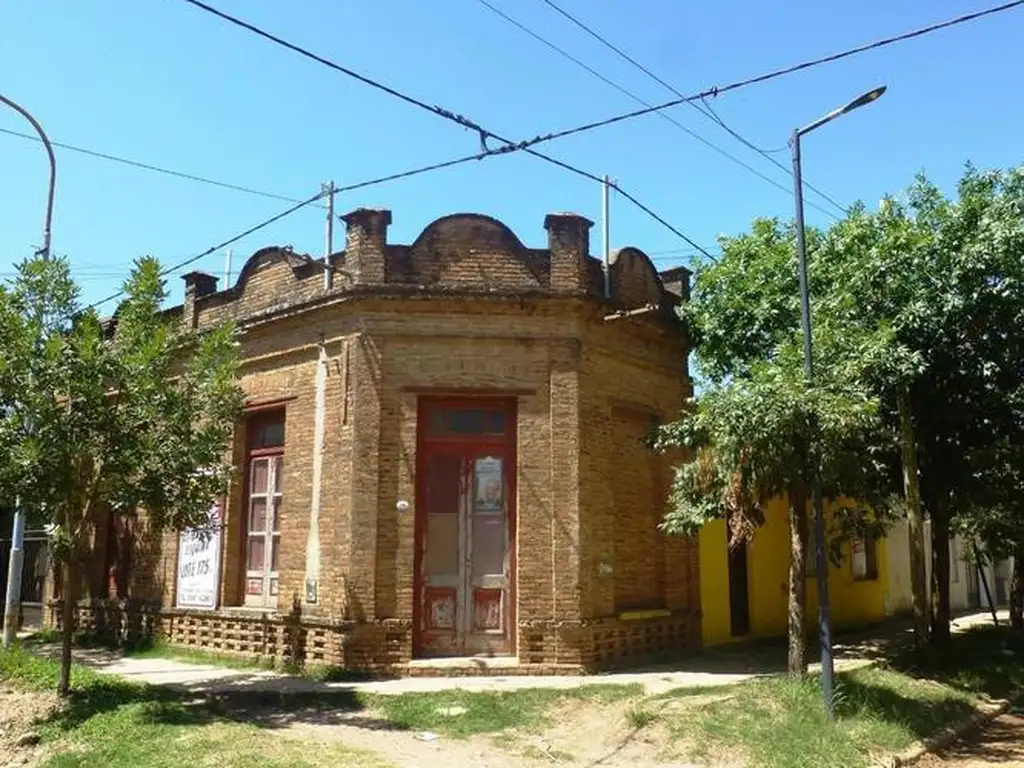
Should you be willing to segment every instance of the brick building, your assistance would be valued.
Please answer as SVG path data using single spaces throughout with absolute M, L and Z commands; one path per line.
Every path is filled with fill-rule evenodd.
M 177 608 L 178 535 L 149 536 L 143 523 L 116 519 L 96 529 L 97 558 L 79 620 L 108 628 L 142 616 L 174 643 L 373 671 L 420 675 L 438 667 L 463 672 L 500 666 L 505 673 L 579 670 L 637 658 L 676 653 L 700 643 L 700 605 L 696 543 L 657 532 L 669 473 L 643 442 L 651 426 L 675 415 L 689 389 L 686 340 L 673 309 L 689 288 L 685 269 L 659 275 L 647 255 L 631 247 L 616 252 L 609 270 L 611 297 L 605 299 L 602 263 L 589 255 L 589 221 L 572 213 L 546 216 L 547 249 L 529 249 L 501 222 L 481 215 L 452 215 L 431 223 L 410 246 L 388 243 L 389 211 L 360 209 L 346 215 L 346 248 L 329 259 L 330 281 L 320 260 L 275 247 L 258 251 L 247 261 L 234 286 L 218 292 L 215 277 L 187 274 L 184 305 L 173 310 L 183 324 L 201 329 L 231 318 L 243 329 L 241 381 L 249 402 L 232 448 L 239 476 L 223 506 L 217 606 L 202 610 Z

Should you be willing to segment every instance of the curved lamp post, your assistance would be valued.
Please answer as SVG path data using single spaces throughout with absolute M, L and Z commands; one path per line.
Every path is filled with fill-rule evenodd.
M 25 522 L 25 513 L 20 503 L 16 502 L 8 575 L 3 626 L 3 646 L 8 647 L 13 641 L 19 621 Z M 44 221 L 43 242 L 37 253 L 47 260 L 50 256 L 51 238 L 51 226 L 54 201 L 56 173 L 55 157 L 52 146 L 45 132 L 35 118 L 25 109 L 15 102 L 0 94 L 0 102 L 7 105 L 25 117 L 38 134 L 47 151 L 50 167 L 47 204 Z
M 811 324 L 807 269 L 800 145 L 801 137 L 844 114 L 871 103 L 885 93 L 887 86 L 881 86 L 858 97 L 842 107 L 834 110 L 804 127 L 793 131 L 791 142 L 796 212 L 798 264 L 805 379 L 808 388 L 812 385 L 813 371 Z M 811 481 L 811 496 L 814 518 L 817 581 L 819 605 L 818 617 L 822 672 L 822 691 L 825 709 L 830 719 L 834 717 L 833 689 L 834 683 L 834 662 L 832 652 L 828 582 L 828 565 L 821 483 L 818 468 L 814 467 Z

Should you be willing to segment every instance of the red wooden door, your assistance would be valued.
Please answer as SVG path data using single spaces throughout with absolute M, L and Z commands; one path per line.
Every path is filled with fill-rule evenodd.
M 514 564 L 515 506 L 514 483 L 514 411 L 508 401 L 475 400 L 462 403 L 450 401 L 427 401 L 422 406 L 418 477 L 416 585 L 417 653 L 422 656 L 509 655 L 514 645 Z

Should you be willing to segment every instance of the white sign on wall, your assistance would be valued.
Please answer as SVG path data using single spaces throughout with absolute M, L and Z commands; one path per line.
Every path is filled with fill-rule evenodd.
M 205 525 L 181 532 L 179 536 L 176 601 L 177 608 L 216 609 L 218 597 L 221 535 L 221 506 L 218 501 L 209 512 L 208 521 Z

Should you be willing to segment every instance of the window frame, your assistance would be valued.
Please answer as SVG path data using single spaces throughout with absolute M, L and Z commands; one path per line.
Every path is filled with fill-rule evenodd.
M 283 506 L 284 484 L 283 480 L 287 435 L 285 411 L 282 407 L 252 414 L 246 421 L 246 457 L 244 479 L 243 507 L 241 517 L 240 553 L 242 566 L 240 570 L 242 604 L 247 608 L 274 609 L 278 602 L 280 571 L 281 521 L 280 517 Z M 255 534 L 251 531 L 252 503 L 254 498 L 264 498 L 264 530 Z M 250 569 L 249 548 L 250 541 L 258 537 L 263 539 L 263 566 L 259 569 Z M 254 478 L 253 467 L 255 463 L 265 461 L 267 466 L 265 490 L 254 494 L 252 485 Z M 258 441 L 266 428 L 281 426 L 281 441 L 271 445 L 261 445 Z M 262 579 L 261 592 L 249 593 L 249 581 L 257 578 Z M 272 568 L 275 550 L 278 558 L 277 571 Z

